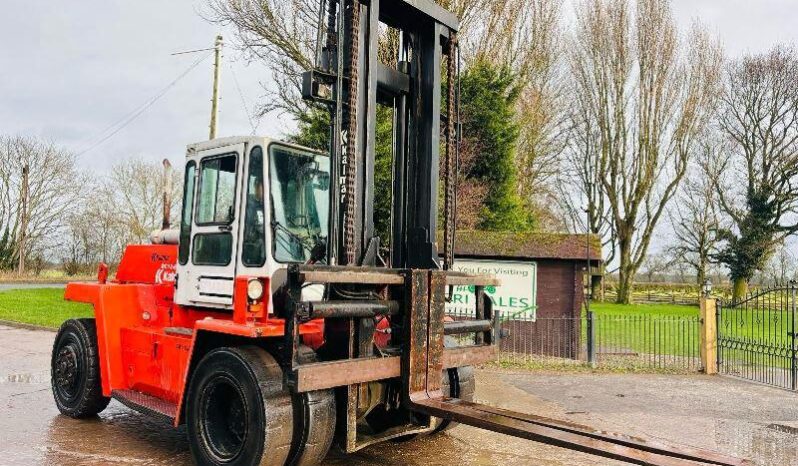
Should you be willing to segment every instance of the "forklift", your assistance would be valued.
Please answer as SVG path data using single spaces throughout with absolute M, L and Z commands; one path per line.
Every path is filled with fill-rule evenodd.
M 330 110 L 329 152 L 324 153 L 262 137 L 219 138 L 187 146 L 180 228 L 170 230 L 167 198 L 163 230 L 152 234 L 152 244 L 127 246 L 113 279 L 102 263 L 95 283 L 68 283 L 65 299 L 92 304 L 95 318 L 69 320 L 60 327 L 52 352 L 52 389 L 59 412 L 76 419 L 97 416 L 114 398 L 128 407 L 186 429 L 193 461 L 203 465 L 313 465 L 321 463 L 333 443 L 349 454 L 376 443 L 439 433 L 460 423 L 637 464 L 673 465 L 691 461 L 707 464 L 744 464 L 739 460 L 718 453 L 618 434 L 474 403 L 474 366 L 496 358 L 500 318 L 484 288 L 501 285 L 495 277 L 453 272 L 458 145 L 458 18 L 430 0 L 321 0 L 315 67 L 303 74 L 303 98 Z M 393 109 L 393 130 L 390 238 L 379 238 L 375 228 L 375 132 L 377 105 Z M 455 286 L 474 290 L 475 319 L 455 322 L 445 319 L 445 305 Z M 382 63 L 378 57 L 378 40 L 385 27 L 399 36 L 395 63 Z

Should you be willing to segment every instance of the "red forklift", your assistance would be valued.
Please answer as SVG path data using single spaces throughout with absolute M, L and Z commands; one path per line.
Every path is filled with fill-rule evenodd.
M 330 141 L 328 154 L 259 137 L 220 138 L 187 146 L 180 229 L 170 230 L 167 220 L 149 245 L 128 245 L 113 279 L 102 264 L 95 283 L 69 283 L 64 298 L 93 305 L 94 319 L 67 320 L 60 328 L 52 352 L 52 391 L 62 414 L 80 419 L 98 415 L 114 399 L 135 410 L 187 427 L 192 458 L 201 465 L 315 465 L 322 461 L 334 441 L 347 453 L 384 441 L 437 433 L 461 423 L 638 464 L 743 464 L 722 454 L 621 435 L 474 403 L 474 366 L 496 358 L 499 319 L 484 288 L 500 285 L 494 277 L 453 272 L 458 109 L 457 18 L 430 0 L 321 0 L 316 66 L 303 76 L 303 97 L 330 111 Z M 378 104 L 394 110 L 390 238 L 380 238 L 375 231 L 375 123 Z M 454 286 L 472 287 L 476 309 L 473 321 L 446 321 L 445 305 Z M 376 52 L 381 27 L 398 31 L 399 43 L 396 63 L 381 63 Z

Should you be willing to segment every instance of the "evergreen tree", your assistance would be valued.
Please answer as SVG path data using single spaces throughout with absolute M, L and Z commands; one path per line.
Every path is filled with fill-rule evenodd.
M 469 147 L 476 151 L 469 172 L 464 176 L 486 185 L 487 194 L 483 202 L 482 219 L 479 225 L 481 229 L 497 231 L 528 231 L 534 228 L 534 219 L 530 209 L 525 207 L 517 189 L 516 145 L 520 130 L 514 111 L 520 90 L 512 73 L 509 68 L 496 65 L 483 58 L 476 60 L 463 74 L 461 80 L 461 114 L 463 137 Z
M 15 235 L 7 227 L 0 239 L 0 270 L 13 270 L 17 265 L 18 256 L 14 239 Z
M 482 202 L 479 228 L 494 231 L 528 231 L 534 228 L 533 211 L 525 206 L 517 189 L 517 170 L 515 153 L 519 130 L 514 111 L 519 92 L 515 79 L 509 68 L 497 66 L 486 60 L 476 60 L 461 77 L 461 119 L 463 123 L 463 137 L 467 145 L 478 152 L 464 177 L 487 187 L 487 194 Z M 380 106 L 377 111 L 375 169 L 375 199 L 374 214 L 375 228 L 383 246 L 388 246 L 390 238 L 390 219 L 392 180 L 392 141 L 393 121 L 391 109 Z M 290 138 L 292 142 L 323 151 L 328 151 L 329 135 L 329 116 L 326 110 L 314 108 L 299 117 L 297 133 Z

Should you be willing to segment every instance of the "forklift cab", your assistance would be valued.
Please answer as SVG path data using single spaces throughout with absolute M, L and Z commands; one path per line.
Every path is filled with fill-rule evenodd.
M 290 264 L 308 262 L 316 251 L 326 247 L 329 206 L 329 157 L 319 152 L 266 138 L 243 137 L 218 139 L 188 146 L 185 169 L 183 200 L 179 238 L 175 302 L 180 305 L 222 308 L 232 308 L 234 281 L 237 274 L 272 278 L 276 272 Z

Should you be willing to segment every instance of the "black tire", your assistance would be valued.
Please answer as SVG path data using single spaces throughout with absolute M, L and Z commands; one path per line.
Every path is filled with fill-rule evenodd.
M 441 388 L 442 392 L 445 397 L 457 398 L 472 402 L 475 389 L 475 384 L 474 371 L 472 366 L 465 366 L 458 368 L 444 369 L 442 375 Z M 432 435 L 455 428 L 460 423 L 432 416 L 430 419 L 430 424 L 433 428 L 433 430 L 420 434 L 411 434 L 398 437 L 392 440 L 397 443 L 402 443 L 414 440 L 420 435 Z
M 473 400 L 475 389 L 475 381 L 474 370 L 472 366 L 465 366 L 458 368 L 453 368 L 443 371 L 446 373 L 442 379 L 442 390 L 445 396 L 456 398 L 471 402 Z M 447 431 L 457 426 L 459 423 L 453 421 L 437 418 L 433 418 L 433 422 L 437 425 L 431 434 Z
M 293 394 L 294 424 L 294 431 L 291 450 L 287 464 L 289 466 L 313 466 L 319 464 L 326 456 L 332 444 L 336 425 L 336 406 L 334 390 L 330 389 Z M 314 351 L 306 346 L 300 346 L 299 351 L 299 358 L 301 363 L 312 363 L 318 360 Z
M 51 385 L 56 405 L 61 413 L 72 418 L 86 418 L 95 416 L 108 406 L 110 398 L 104 397 L 102 392 L 95 319 L 72 319 L 63 323 L 56 336 L 51 357 Z
M 186 417 L 189 445 L 195 463 L 200 465 L 283 466 L 289 454 L 293 432 L 293 417 L 291 395 L 284 386 L 282 370 L 273 357 L 264 350 L 257 347 L 217 348 L 206 355 L 198 364 L 191 379 L 187 399 Z

